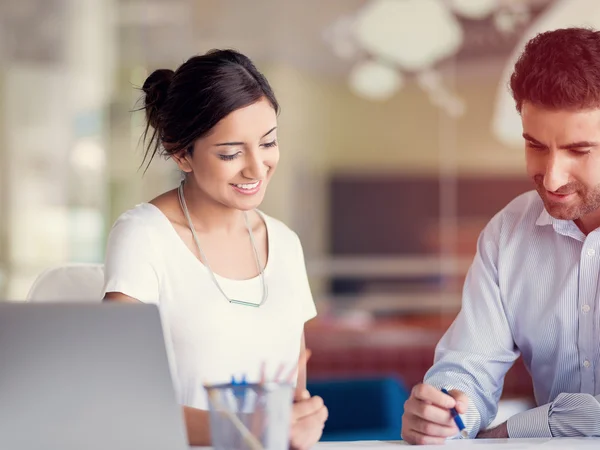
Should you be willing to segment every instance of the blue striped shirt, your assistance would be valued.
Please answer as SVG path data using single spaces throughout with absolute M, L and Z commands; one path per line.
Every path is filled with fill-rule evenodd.
M 425 383 L 465 392 L 470 398 L 469 409 L 464 418 L 471 437 L 487 427 L 495 417 L 505 374 L 520 354 L 532 377 L 537 407 L 508 419 L 508 435 L 514 438 L 600 436 L 600 307 L 597 302 L 600 273 L 600 228 L 586 235 L 573 222 L 552 218 L 546 211 L 537 193 L 533 191 L 517 197 L 491 220 L 479 236 L 476 255 L 465 280 L 461 311 L 436 348 L 434 365 L 425 375 Z

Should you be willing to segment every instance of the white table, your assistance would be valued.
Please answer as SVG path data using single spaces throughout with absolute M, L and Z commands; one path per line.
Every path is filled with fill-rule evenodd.
M 492 449 L 497 450 L 568 450 L 575 449 L 600 450 L 600 438 L 555 438 L 553 439 L 489 439 L 461 440 L 447 441 L 445 445 L 441 446 L 415 446 L 415 450 L 428 449 L 439 449 L 449 448 L 452 450 L 466 448 L 478 447 L 476 450 Z M 316 445 L 312 450 L 350 450 L 354 449 L 371 450 L 392 450 L 401 446 L 407 445 L 403 441 L 393 442 L 369 441 L 358 441 L 356 442 L 323 442 Z M 212 450 L 208 447 L 191 447 L 195 450 Z

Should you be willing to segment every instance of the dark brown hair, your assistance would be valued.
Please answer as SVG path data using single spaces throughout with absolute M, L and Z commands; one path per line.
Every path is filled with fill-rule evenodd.
M 147 167 L 156 155 L 171 156 L 185 150 L 192 152 L 194 142 L 205 135 L 222 119 L 234 111 L 252 104 L 263 98 L 267 99 L 278 114 L 279 106 L 273 91 L 265 77 L 260 73 L 248 57 L 234 50 L 212 50 L 205 54 L 193 57 L 184 63 L 175 71 L 168 69 L 155 70 L 146 80 L 142 88 L 145 94 L 144 106 L 147 122 L 143 137 L 146 145 L 142 166 L 147 162 Z M 149 135 L 150 128 L 154 129 Z
M 527 43 L 523 52 L 517 62 L 510 80 L 510 88 L 519 113 L 525 101 L 545 108 L 575 110 L 600 107 L 600 32 L 585 28 L 564 28 L 539 34 Z

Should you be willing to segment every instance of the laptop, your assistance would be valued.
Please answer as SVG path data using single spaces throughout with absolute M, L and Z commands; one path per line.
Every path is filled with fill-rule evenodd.
M 29 450 L 188 450 L 182 410 L 176 400 L 169 368 L 158 309 L 155 305 L 113 303 L 79 304 L 0 303 L 0 449 Z

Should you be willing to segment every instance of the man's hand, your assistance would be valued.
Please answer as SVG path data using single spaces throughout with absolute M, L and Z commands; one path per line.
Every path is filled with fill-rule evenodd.
M 478 433 L 477 438 L 482 439 L 489 439 L 502 438 L 506 439 L 509 438 L 507 428 L 507 423 L 505 422 L 500 425 L 494 428 L 486 430 L 483 430 Z
M 402 421 L 402 437 L 408 444 L 443 444 L 447 438 L 456 435 L 459 431 L 451 415 L 450 409 L 454 407 L 461 415 L 467 411 L 469 400 L 465 394 L 459 391 L 449 391 L 450 395 L 445 394 L 433 386 L 425 384 L 419 384 L 413 388 L 410 397 L 405 403 Z
M 322 398 L 317 396 L 311 397 L 308 391 L 305 390 L 297 395 L 293 406 L 291 420 L 290 448 L 294 450 L 307 450 L 317 443 L 321 437 L 324 426 L 328 416 L 328 411 L 324 404 Z

